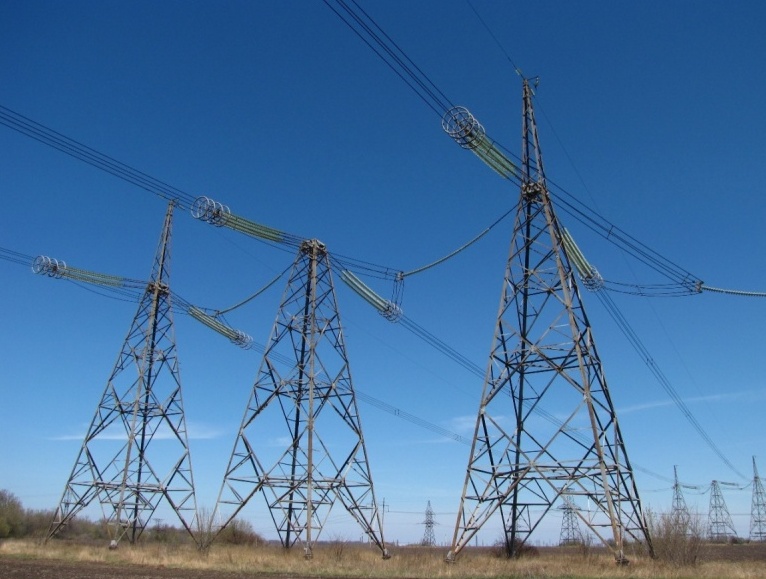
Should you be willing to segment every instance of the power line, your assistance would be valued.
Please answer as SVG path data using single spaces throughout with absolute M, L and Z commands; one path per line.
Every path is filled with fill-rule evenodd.
M 608 293 L 596 291 L 596 296 L 613 319 L 620 330 L 625 336 L 676 406 L 681 412 L 689 423 L 700 436 L 709 448 L 736 474 L 742 478 L 746 478 L 730 461 L 699 422 L 675 389 L 672 384 L 656 363 L 644 344 L 628 322 Z
M 462 444 L 470 445 L 470 441 L 461 435 L 374 397 L 356 388 L 355 393 L 360 400 L 381 410 L 424 429 Z M 484 372 L 480 366 L 469 359 L 414 321 L 402 316 L 402 326 L 427 344 L 478 378 L 483 378 Z M 135 303 L 139 300 L 146 282 L 133 280 L 123 286 L 100 286 L 96 289 L 92 284 L 76 281 L 70 278 L 62 278 L 87 291 L 106 298 Z M 0 259 L 31 268 L 37 258 L 27 254 L 0 247 Z M 173 291 L 173 312 L 189 315 L 192 305 Z M 535 406 L 533 412 L 556 426 L 561 426 L 561 421 L 545 410 Z M 232 307 L 226 309 L 200 308 L 213 312 L 213 317 L 225 320 L 221 314 L 231 311 Z M 661 480 L 670 480 L 648 469 L 634 465 L 634 468 Z M 233 307 L 238 307 L 251 300 L 273 284 L 273 279 L 267 286 Z M 249 349 L 263 354 L 265 345 L 252 341 Z M 273 352 L 272 357 L 278 362 L 289 365 L 292 361 Z M 570 434 L 584 445 L 588 441 L 581 432 L 574 432 Z M 284 271 L 278 277 L 284 276 Z M 124 281 L 129 278 L 119 278 Z
M 190 209 L 195 198 L 189 194 L 98 151 L 5 107 L 0 104 L 0 123 L 18 132 L 111 174 L 159 196 L 168 201 L 176 200 L 183 209 Z
M 493 32 L 483 17 L 479 13 L 473 4 L 470 0 L 466 0 L 467 3 L 487 32 L 504 55 L 513 68 L 517 75 L 523 77 L 521 70 L 514 62 L 497 37 Z
M 341 9 L 336 9 L 329 0 L 324 3 L 358 36 L 422 99 L 445 120 L 457 107 L 453 107 L 452 103 L 390 37 L 384 33 L 371 16 L 352 2 L 356 9 L 341 0 L 336 0 Z M 550 181 L 553 189 L 558 191 L 561 195 L 554 195 L 562 210 L 605 239 L 673 282 L 673 286 L 659 288 L 661 295 L 698 293 L 701 280 L 637 240 L 580 202 L 563 188 Z M 489 138 L 482 127 L 466 109 L 461 112 L 453 114 L 452 119 L 456 124 L 455 129 L 460 136 L 453 135 L 463 148 L 469 148 L 505 178 L 521 184 L 521 172 L 512 169 L 520 166 L 518 158 L 500 143 Z M 469 3 L 472 9 L 498 45 L 498 41 L 474 7 Z M 505 55 L 520 75 L 520 71 L 503 48 Z M 655 287 L 647 285 L 639 290 L 647 293 Z M 535 161 L 530 159 L 531 170 L 536 170 Z M 500 167 L 508 167 L 507 171 Z
M 351 0 L 350 4 L 342 0 L 336 0 L 337 9 L 333 6 L 330 0 L 324 0 L 325 4 L 396 74 L 423 100 L 425 104 L 441 117 L 444 111 L 453 106 L 447 97 L 390 37 L 383 30 L 368 13 L 363 10 L 355 0 Z

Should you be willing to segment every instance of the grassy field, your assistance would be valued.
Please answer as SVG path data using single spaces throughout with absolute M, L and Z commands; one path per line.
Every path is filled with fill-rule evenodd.
M 766 577 L 766 544 L 708 545 L 702 549 L 699 561 L 694 565 L 679 566 L 633 554 L 629 566 L 617 566 L 609 554 L 594 548 L 538 548 L 518 559 L 508 560 L 492 549 L 467 549 L 453 565 L 444 562 L 445 548 L 400 547 L 392 549 L 392 559 L 383 560 L 378 551 L 357 544 L 338 541 L 317 545 L 312 559 L 305 559 L 300 549 L 285 550 L 274 545 L 248 546 L 214 545 L 207 554 L 201 553 L 192 546 L 149 543 L 132 546 L 126 543 L 111 551 L 102 543 L 94 544 L 54 541 L 44 546 L 33 540 L 8 540 L 0 544 L 0 568 L 3 558 L 22 558 L 73 563 L 98 562 L 113 565 L 141 565 L 155 568 L 227 571 L 247 574 L 309 577 L 388 578 L 583 578 L 730 578 L 753 579 Z

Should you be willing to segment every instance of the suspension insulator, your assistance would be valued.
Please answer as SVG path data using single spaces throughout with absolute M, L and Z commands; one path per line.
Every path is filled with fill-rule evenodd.
M 491 168 L 504 178 L 508 179 L 512 176 L 519 177 L 521 173 L 514 163 L 501 151 L 495 145 L 487 136 L 484 128 L 466 108 L 461 106 L 457 106 L 448 110 L 442 118 L 442 127 L 462 148 L 470 150 Z
M 191 213 L 193 217 L 219 227 L 225 225 L 228 218 L 231 214 L 229 207 L 209 198 L 204 196 L 199 196 L 193 203 L 191 209 Z
M 403 313 L 400 307 L 396 304 L 381 297 L 360 280 L 358 277 L 348 270 L 341 270 L 341 280 L 371 305 L 384 317 L 389 321 L 396 322 L 402 317 Z
M 485 136 L 485 130 L 475 117 L 465 107 L 459 106 L 455 106 L 448 110 L 442 118 L 442 128 L 462 147 L 468 149 L 474 149 L 481 143 Z
M 46 275 L 50 277 L 58 279 L 62 278 L 65 273 L 67 268 L 66 264 L 63 260 L 59 260 L 41 255 L 42 256 L 37 256 L 33 263 L 32 268 L 33 272 L 37 274 Z
M 218 320 L 217 318 L 206 313 L 202 310 L 194 306 L 189 306 L 187 312 L 198 321 L 229 339 L 234 344 L 246 349 L 252 347 L 252 338 L 242 331 L 234 329 Z
M 569 232 L 566 228 L 562 228 L 562 241 L 566 255 L 574 266 L 584 285 L 589 291 L 599 291 L 604 285 L 604 281 L 598 270 L 589 263 Z

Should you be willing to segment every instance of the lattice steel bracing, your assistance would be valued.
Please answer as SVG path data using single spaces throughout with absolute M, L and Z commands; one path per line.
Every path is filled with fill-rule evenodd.
M 431 547 L 435 546 L 436 542 L 434 530 L 434 513 L 430 501 L 428 501 L 425 513 L 425 519 L 423 524 L 425 525 L 424 535 L 420 545 Z
M 751 541 L 766 541 L 766 493 L 764 489 L 763 483 L 759 476 L 755 460 L 753 456 L 753 469 L 754 473 L 752 499 L 750 530 L 749 537 Z
M 522 184 L 492 346 L 453 541 L 447 560 L 452 561 L 486 523 L 499 520 L 503 528 L 497 532 L 504 539 L 509 555 L 515 555 L 563 494 L 589 505 L 586 510 L 576 510 L 578 517 L 605 545 L 609 545 L 618 561 L 624 561 L 623 545 L 625 540 L 645 543 L 651 553 L 651 544 L 631 467 L 593 337 L 573 271 L 562 244 L 562 230 L 553 209 L 546 183 L 532 104 L 532 92 L 526 79 L 523 86 Z
M 711 541 L 720 542 L 728 541 L 729 538 L 738 536 L 736 531 L 721 490 L 719 481 L 714 480 L 711 484 L 711 495 L 709 509 L 709 537 Z
M 94 500 L 99 502 L 114 547 L 125 537 L 132 543 L 138 539 L 163 498 L 176 513 L 185 529 L 191 534 L 196 512 L 196 502 L 182 397 L 169 288 L 170 242 L 173 204 L 168 209 L 151 277 L 86 435 L 48 533 L 48 539 L 55 535 Z
M 257 492 L 262 492 L 282 544 L 286 549 L 300 541 L 309 557 L 335 503 L 339 502 L 358 523 L 369 538 L 388 557 L 384 541 L 380 514 L 378 510 L 335 296 L 329 257 L 324 244 L 311 239 L 300 246 L 226 471 L 216 510 L 225 527 Z
M 674 484 L 673 488 L 672 513 L 675 516 L 681 516 L 688 517 L 689 515 L 687 506 L 682 492 L 682 488 L 678 478 L 677 467 L 674 465 Z
M 682 486 L 678 479 L 677 468 L 674 464 L 674 482 L 671 515 L 673 523 L 687 535 L 692 533 L 691 518 L 682 490 Z
M 562 524 L 561 528 L 559 544 L 563 546 L 577 544 L 583 544 L 584 538 L 579 524 L 579 520 L 577 514 L 577 508 L 570 496 L 564 496 L 564 502 L 561 508 L 563 512 Z

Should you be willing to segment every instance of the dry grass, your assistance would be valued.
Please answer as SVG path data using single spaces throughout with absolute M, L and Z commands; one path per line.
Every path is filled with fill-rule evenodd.
M 466 550 L 453 565 L 443 562 L 446 549 L 410 547 L 392 549 L 392 559 L 383 560 L 378 551 L 358 544 L 333 541 L 316 547 L 312 559 L 305 559 L 300 549 L 285 550 L 278 546 L 266 545 L 255 547 L 214 545 L 206 555 L 189 545 L 174 545 L 150 543 L 134 546 L 123 544 L 116 550 L 109 550 L 103 544 L 89 545 L 55 541 L 45 546 L 30 540 L 11 540 L 0 544 L 0 556 L 8 556 L 76 562 L 94 561 L 116 565 L 135 564 L 157 567 L 231 571 L 256 575 L 265 574 L 312 577 L 395 578 L 421 579 L 432 578 L 603 578 L 658 579 L 715 578 L 752 579 L 766 577 L 766 560 L 763 556 L 764 545 L 734 545 L 731 549 L 740 550 L 732 558 L 722 551 L 715 551 L 712 559 L 703 558 L 694 566 L 680 566 L 633 555 L 629 566 L 617 567 L 610 555 L 590 549 L 566 548 L 541 548 L 536 555 L 513 560 L 498 557 L 489 550 Z M 751 548 L 761 551 L 744 551 Z

